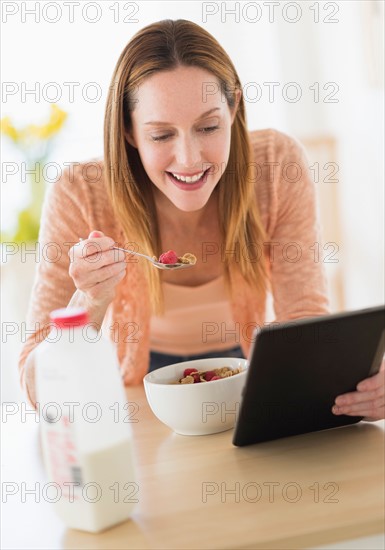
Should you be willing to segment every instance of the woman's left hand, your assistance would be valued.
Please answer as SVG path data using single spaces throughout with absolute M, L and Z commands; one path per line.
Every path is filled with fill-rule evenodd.
M 379 372 L 375 375 L 361 381 L 357 386 L 357 391 L 352 392 L 340 395 L 336 397 L 334 406 L 332 408 L 332 412 L 337 415 L 341 414 L 355 416 L 363 416 L 366 421 L 377 421 L 385 418 L 385 360 L 383 360 Z

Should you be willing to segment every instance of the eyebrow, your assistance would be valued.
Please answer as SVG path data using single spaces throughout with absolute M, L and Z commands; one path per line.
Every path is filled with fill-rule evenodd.
M 218 107 L 215 108 L 213 108 L 200 115 L 196 120 L 197 121 L 207 116 L 215 111 L 217 111 L 221 109 Z M 172 125 L 172 123 L 168 122 L 154 121 L 150 121 L 143 124 L 146 125 Z

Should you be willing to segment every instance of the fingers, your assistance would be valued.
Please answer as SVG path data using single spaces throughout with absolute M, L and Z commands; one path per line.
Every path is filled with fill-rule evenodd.
M 76 287 L 80 291 L 85 292 L 90 299 L 97 303 L 101 300 L 106 301 L 111 301 L 115 293 L 115 286 L 123 279 L 126 272 L 127 265 L 125 252 L 114 249 L 116 243 L 112 238 L 105 236 L 103 232 L 99 231 L 91 231 L 87 239 L 82 240 L 69 250 L 70 259 L 69 274 L 73 280 Z
M 94 230 L 89 234 L 88 239 L 96 238 L 100 238 L 104 236 L 104 233 L 100 231 L 96 230 Z
M 97 299 L 101 295 L 108 293 L 109 290 L 114 287 L 123 280 L 126 274 L 126 268 L 115 275 L 99 283 L 94 285 L 87 290 L 87 293 L 91 300 Z
M 385 395 L 385 372 L 381 371 L 375 375 L 360 382 L 357 386 L 357 391 L 351 392 L 337 396 L 334 403 L 338 406 L 350 406 L 357 403 L 379 399 Z
M 375 390 L 384 385 L 385 377 L 384 362 L 383 362 L 378 373 L 371 377 L 365 379 L 360 382 L 357 386 L 357 390 L 362 391 L 366 391 Z
M 374 413 L 380 409 L 383 409 L 385 405 L 384 397 L 376 399 L 364 401 L 347 406 L 334 406 L 332 411 L 336 414 L 340 414 L 355 415 L 364 416 L 369 415 L 369 412 Z
M 80 259 L 87 263 L 87 267 L 90 272 L 98 270 L 106 266 L 112 265 L 115 263 L 125 263 L 126 258 L 126 254 L 120 250 L 114 250 L 109 250 L 102 252 L 90 255 Z
M 91 264 L 85 259 L 75 261 L 70 265 L 69 272 L 70 275 L 79 289 L 86 289 L 94 285 L 105 281 L 116 275 L 121 271 L 126 269 L 127 265 L 125 261 L 122 260 L 120 255 L 120 261 L 114 261 L 114 251 L 109 251 L 109 253 L 104 253 L 95 264 Z
M 123 271 L 125 273 L 127 265 L 125 262 L 116 262 L 100 268 L 82 273 L 78 273 L 77 279 L 76 280 L 77 284 L 81 285 L 82 289 L 86 290 L 97 284 L 100 284 L 113 278 Z
M 384 385 L 378 387 L 373 391 L 358 391 L 345 394 L 338 396 L 335 400 L 336 406 L 350 406 L 359 403 L 368 401 L 375 400 L 384 396 L 385 390 Z
M 105 251 L 112 250 L 115 245 L 114 239 L 104 236 L 100 238 L 90 239 L 86 239 L 81 241 L 71 248 L 68 253 L 72 262 L 78 259 L 90 258 L 93 256 L 100 256 Z
M 361 381 L 357 386 L 357 391 L 352 392 L 337 396 L 332 410 L 333 414 L 338 415 L 344 414 L 350 416 L 362 416 L 367 420 L 371 421 L 378 420 L 385 418 L 385 361 L 383 361 L 380 368 L 379 372 L 373 376 Z
M 361 381 L 357 386 L 357 391 L 344 394 L 336 397 L 335 404 L 332 409 L 333 414 L 339 415 L 362 416 L 367 420 L 372 421 L 385 418 L 385 378 L 384 361 L 383 361 L 379 372 L 375 375 Z
M 352 410 L 354 409 L 347 410 L 334 406 L 333 405 L 332 412 L 337 416 L 341 415 L 352 416 L 362 416 L 367 421 L 374 421 L 381 420 L 385 418 L 385 407 L 383 406 L 377 408 L 373 406 L 373 402 L 367 402 L 358 410 Z
M 71 260 L 70 271 L 71 277 L 81 283 L 84 276 L 86 274 L 88 285 L 105 280 L 117 273 L 116 269 L 106 269 L 102 277 L 99 279 L 99 275 L 92 277 L 91 274 L 100 270 L 106 266 L 112 266 L 118 263 L 123 264 L 127 255 L 123 251 L 113 249 L 115 242 L 109 237 L 105 237 L 102 232 L 92 231 L 89 236 L 103 235 L 95 240 L 87 239 L 76 244 L 69 252 Z M 121 270 L 124 265 L 120 265 Z

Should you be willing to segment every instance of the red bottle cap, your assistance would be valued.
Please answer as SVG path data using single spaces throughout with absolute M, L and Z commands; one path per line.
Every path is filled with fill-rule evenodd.
M 89 321 L 89 315 L 86 309 L 80 308 L 68 307 L 70 308 L 63 308 L 55 310 L 51 312 L 50 317 L 51 321 L 58 327 L 63 328 L 76 327 L 86 325 Z

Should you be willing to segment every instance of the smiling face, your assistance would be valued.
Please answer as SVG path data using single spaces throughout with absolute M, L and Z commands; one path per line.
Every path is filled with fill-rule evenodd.
M 146 79 L 139 87 L 135 96 L 136 106 L 131 114 L 132 126 L 131 133 L 126 135 L 128 142 L 137 149 L 146 172 L 156 188 L 155 199 L 165 205 L 165 197 L 178 209 L 185 212 L 193 212 L 201 209 L 206 205 L 221 176 L 229 158 L 231 135 L 231 127 L 235 114 L 235 109 L 231 111 L 221 92 L 220 84 L 214 75 L 200 68 L 181 66 L 173 70 L 158 72 Z

